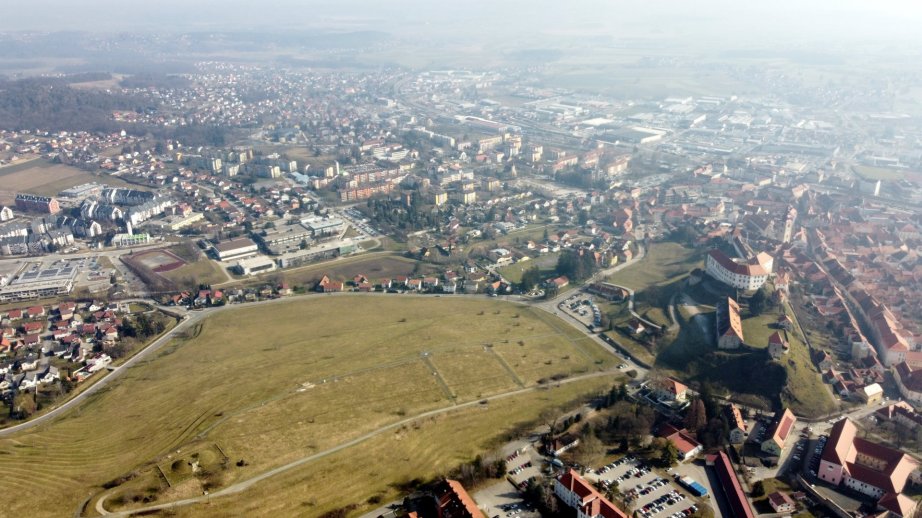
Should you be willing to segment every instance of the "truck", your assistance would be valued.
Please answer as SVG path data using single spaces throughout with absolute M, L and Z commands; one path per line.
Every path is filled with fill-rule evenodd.
M 679 484 L 681 485 L 689 491 L 694 495 L 700 497 L 704 497 L 708 495 L 707 489 L 699 483 L 693 479 L 689 477 L 679 477 L 677 476 Z

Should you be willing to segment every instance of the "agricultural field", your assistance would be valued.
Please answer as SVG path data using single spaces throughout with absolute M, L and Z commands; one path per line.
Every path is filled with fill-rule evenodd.
M 612 385 L 615 374 L 607 374 L 615 358 L 580 333 L 548 314 L 502 301 L 404 296 L 319 295 L 258 305 L 225 308 L 189 330 L 69 414 L 53 423 L 0 440 L 0 469 L 8 475 L 9 513 L 37 516 L 70 515 L 87 497 L 90 510 L 101 496 L 107 509 L 114 510 L 202 494 L 325 450 L 426 412 L 470 405 L 401 426 L 319 460 L 263 482 L 239 496 L 258 509 L 246 515 L 270 515 L 281 506 L 303 506 L 309 516 L 349 502 L 330 494 L 334 483 L 348 485 L 346 496 L 359 505 L 378 493 L 392 498 L 403 479 L 436 474 L 472 456 L 494 439 L 521 422 L 535 419 L 540 411 Z M 480 405 L 481 399 L 524 389 L 539 389 Z M 216 506 L 188 509 L 189 513 L 211 512 Z M 583 373 L 600 376 L 565 383 Z
M 21 192 L 49 196 L 55 196 L 62 190 L 85 183 L 92 182 L 103 183 L 117 187 L 128 186 L 137 187 L 117 177 L 109 175 L 96 174 L 68 165 L 58 164 L 42 159 L 38 159 L 0 168 L 0 204 L 11 204 L 14 200 L 16 193 Z

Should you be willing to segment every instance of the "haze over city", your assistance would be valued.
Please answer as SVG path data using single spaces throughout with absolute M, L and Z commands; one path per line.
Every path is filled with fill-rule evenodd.
M 301 516 L 328 518 L 660 518 L 760 516 L 918 518 L 922 496 L 922 224 L 922 4 L 906 1 L 513 1 L 489 2 L 226 0 L 139 2 L 38 0 L 4 6 L 0 25 L 0 479 L 9 516 Z

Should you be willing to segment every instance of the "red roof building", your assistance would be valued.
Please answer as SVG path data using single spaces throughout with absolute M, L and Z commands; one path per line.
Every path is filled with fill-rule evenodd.
M 668 440 L 674 445 L 679 453 L 679 460 L 686 461 L 694 457 L 703 451 L 703 446 L 684 429 L 679 429 L 671 425 L 667 424 L 660 428 L 659 436 Z
M 788 408 L 783 411 L 776 414 L 773 420 L 771 428 L 769 429 L 768 438 L 762 442 L 761 448 L 764 452 L 779 456 L 784 448 L 786 442 L 794 428 L 797 419 Z
M 841 484 L 849 488 L 875 498 L 882 498 L 890 494 L 900 494 L 912 472 L 918 467 L 918 463 L 903 452 L 857 437 L 857 428 L 847 417 L 835 423 L 830 432 L 829 438 L 823 451 L 817 476 L 822 480 L 834 485 Z
M 777 513 L 791 513 L 795 511 L 795 502 L 785 493 L 775 492 L 768 495 L 768 500 L 773 510 Z
M 483 514 L 460 482 L 448 479 L 436 485 L 435 492 L 438 500 L 439 514 L 440 518 L 485 518 Z
M 721 452 L 716 455 L 709 455 L 707 458 L 707 465 L 712 466 L 715 470 L 730 507 L 731 515 L 734 518 L 754 518 L 754 515 L 730 460 L 726 453 Z
M 628 515 L 606 499 L 575 471 L 571 469 L 558 477 L 555 483 L 555 494 L 568 506 L 576 509 L 578 518 L 628 518 Z

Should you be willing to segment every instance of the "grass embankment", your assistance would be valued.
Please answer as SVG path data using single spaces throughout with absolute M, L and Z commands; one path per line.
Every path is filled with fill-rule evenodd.
M 679 291 L 689 273 L 695 268 L 701 266 L 701 251 L 671 242 L 648 244 L 644 258 L 608 277 L 608 281 L 635 290 L 634 311 L 649 321 L 664 328 L 668 328 L 671 323 L 667 313 L 667 307 L 674 293 Z M 635 357 L 651 365 L 656 361 L 656 357 L 660 350 L 676 340 L 679 335 L 675 332 L 668 332 L 656 340 L 654 345 L 642 341 L 622 331 L 633 318 L 625 303 L 604 304 L 603 309 L 608 315 L 616 331 L 607 333 Z
M 615 360 L 588 338 L 549 315 L 499 301 L 443 298 L 360 296 L 317 296 L 269 305 L 229 308 L 208 319 L 127 372 L 74 411 L 53 423 L 0 440 L 0 470 L 7 475 L 8 513 L 41 516 L 69 515 L 80 501 L 112 485 L 110 508 L 141 505 L 144 500 L 162 501 L 217 488 L 326 449 L 380 427 L 427 411 L 518 389 L 557 376 L 569 376 L 611 368 Z M 272 491 L 243 499 L 268 505 L 298 505 L 299 494 L 310 493 L 319 503 L 306 514 L 355 498 L 360 502 L 379 491 L 394 495 L 388 484 L 438 471 L 476 452 L 486 440 L 522 419 L 536 416 L 542 405 L 552 406 L 567 398 L 544 402 L 536 394 L 529 404 L 489 404 L 490 411 L 472 410 L 456 420 L 437 418 L 429 433 L 403 442 L 410 432 L 375 439 L 363 454 L 348 450 L 338 454 L 322 470 L 310 465 L 287 476 L 317 481 L 297 488 L 272 483 Z M 228 462 L 170 488 L 159 471 L 192 451 L 213 447 L 225 453 Z M 566 388 L 567 397 L 598 388 L 602 382 Z M 330 490 L 334 483 L 348 490 L 336 496 Z
M 209 285 L 222 283 L 228 280 L 228 276 L 224 271 L 220 264 L 208 258 L 202 257 L 192 262 L 184 265 L 177 269 L 165 272 L 159 274 L 175 284 L 184 288 L 190 288 L 201 284 L 205 284 Z
M 645 255 L 642 259 L 610 276 L 607 281 L 635 290 L 638 294 L 655 285 L 667 285 L 685 277 L 695 268 L 702 266 L 702 254 L 700 250 L 686 247 L 681 244 L 670 242 L 648 244 Z
M 718 351 L 704 335 L 697 323 L 681 318 L 681 330 L 677 340 L 663 349 L 657 359 L 657 365 L 686 381 L 712 384 L 716 389 L 752 405 L 769 409 L 787 406 L 800 415 L 822 416 L 834 410 L 835 404 L 810 359 L 809 352 L 798 332 L 787 333 L 791 352 L 779 361 L 772 361 L 765 349 L 729 351 Z M 766 324 L 776 321 L 778 313 L 771 312 L 761 316 L 744 320 L 746 342 L 767 347 L 768 336 L 776 330 Z M 713 326 L 713 316 L 708 315 L 707 326 Z M 791 310 L 786 305 L 784 311 Z
M 402 486 L 414 479 L 426 480 L 445 475 L 454 467 L 493 447 L 511 430 L 520 428 L 522 423 L 534 422 L 535 417 L 547 410 L 557 409 L 575 399 L 609 389 L 614 381 L 610 378 L 585 380 L 491 402 L 487 405 L 464 409 L 436 417 L 426 418 L 358 445 L 255 486 L 249 491 L 223 499 L 214 500 L 206 506 L 200 505 L 178 509 L 175 517 L 219 517 L 235 515 L 256 516 L 282 516 L 292 514 L 315 516 L 354 504 L 348 515 L 358 516 L 379 506 L 368 501 L 386 502 L 406 496 Z

